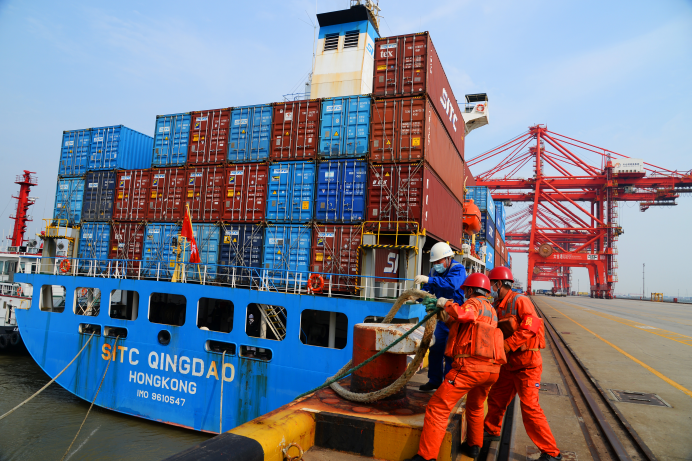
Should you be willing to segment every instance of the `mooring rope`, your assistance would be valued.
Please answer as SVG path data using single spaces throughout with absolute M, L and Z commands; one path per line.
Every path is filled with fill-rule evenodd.
M 67 370 L 71 364 L 75 361 L 87 346 L 93 337 L 95 332 L 93 332 L 89 338 L 82 348 L 74 358 L 69 362 L 65 368 L 50 381 L 35 393 L 24 401 L 6 413 L 0 416 L 0 421 L 6 417 L 25 404 L 31 400 L 43 391 Z
M 224 378 L 225 354 L 226 350 L 224 349 L 222 356 L 221 379 L 220 405 L 220 409 L 219 430 L 219 434 L 223 433 L 222 432 L 222 423 L 223 401 L 223 394 Z
M 348 400 L 366 403 L 376 401 L 398 392 L 410 379 L 423 359 L 427 350 L 437 321 L 432 318 L 443 309 L 436 308 L 396 340 L 359 365 L 351 368 L 352 362 L 351 360 L 333 376 L 319 386 L 298 396 L 294 400 L 298 399 L 329 386 L 340 395 Z M 404 374 L 393 383 L 383 389 L 368 393 L 352 393 L 336 383 L 338 381 L 371 362 L 389 350 L 407 337 L 423 324 L 427 325 L 419 348 L 414 359 L 408 366 Z M 404 302 L 410 299 L 433 297 L 429 293 L 419 290 L 412 289 L 404 292 L 398 299 L 381 323 L 389 323 Z
M 84 425 L 86 421 L 103 384 L 107 372 L 109 368 L 110 364 L 113 360 L 109 360 L 94 398 L 91 403 L 86 415 L 75 436 L 68 448 L 61 459 L 63 461 L 69 452 L 71 448 L 76 440 Z M 116 352 L 117 342 L 119 338 L 119 334 L 115 340 L 113 350 L 114 355 Z

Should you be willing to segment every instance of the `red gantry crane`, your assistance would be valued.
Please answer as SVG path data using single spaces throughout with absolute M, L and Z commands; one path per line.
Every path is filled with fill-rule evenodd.
M 586 267 L 589 273 L 591 297 L 612 298 L 614 284 L 617 280 L 616 241 L 623 231 L 618 224 L 618 202 L 629 201 L 639 202 L 641 212 L 653 206 L 676 206 L 675 199 L 682 193 L 692 192 L 692 170 L 683 172 L 673 171 L 562 135 L 549 131 L 545 125 L 535 125 L 521 135 L 468 161 L 468 166 L 477 169 L 481 163 L 493 159 L 501 159 L 495 166 L 475 177 L 477 186 L 486 186 L 491 189 L 494 200 L 506 202 L 526 202 L 529 206 L 508 216 L 506 222 L 506 244 L 509 252 L 528 253 L 527 290 L 531 290 L 531 281 L 553 281 L 554 290 L 571 291 L 571 267 Z M 517 177 L 526 165 L 531 165 L 533 176 L 529 178 Z M 581 159 L 585 156 L 593 158 L 595 153 L 601 165 L 595 166 Z

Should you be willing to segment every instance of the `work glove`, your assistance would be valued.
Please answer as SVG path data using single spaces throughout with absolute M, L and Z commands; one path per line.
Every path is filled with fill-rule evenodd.
M 439 298 L 438 299 L 436 305 L 439 308 L 444 308 L 444 307 L 449 300 L 445 298 L 441 297 Z
M 504 341 L 504 348 L 505 354 L 507 354 L 511 352 L 511 349 L 507 342 L 508 341 Z
M 434 297 L 428 297 L 423 300 L 423 304 L 425 307 L 426 313 L 432 312 L 432 311 L 436 309 L 438 301 L 438 299 Z
M 424 284 L 428 283 L 429 279 L 429 277 L 424 275 L 417 275 L 416 277 L 415 275 L 414 282 L 416 284 Z

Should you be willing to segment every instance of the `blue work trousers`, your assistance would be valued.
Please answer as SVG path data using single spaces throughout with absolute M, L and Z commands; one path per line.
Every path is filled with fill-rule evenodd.
M 450 357 L 445 357 L 444 353 L 449 332 L 448 328 L 443 322 L 438 321 L 434 334 L 435 340 L 435 344 L 429 348 L 428 362 L 428 376 L 429 382 L 439 386 L 443 381 L 444 376 L 451 370 L 452 361 Z M 443 367 L 443 361 L 444 363 L 444 370 Z

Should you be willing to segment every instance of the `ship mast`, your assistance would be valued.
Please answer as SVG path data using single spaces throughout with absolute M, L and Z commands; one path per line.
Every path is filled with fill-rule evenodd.
M 37 185 L 37 179 L 34 173 L 24 169 L 24 174 L 16 177 L 15 183 L 20 185 L 20 191 L 17 197 L 13 196 L 17 201 L 16 211 L 14 216 L 9 217 L 15 221 L 13 232 L 11 238 L 13 246 L 17 247 L 21 246 L 24 241 L 24 236 L 26 229 L 26 223 L 32 221 L 27 212 L 29 207 L 35 203 L 35 198 L 29 197 L 30 188 Z

